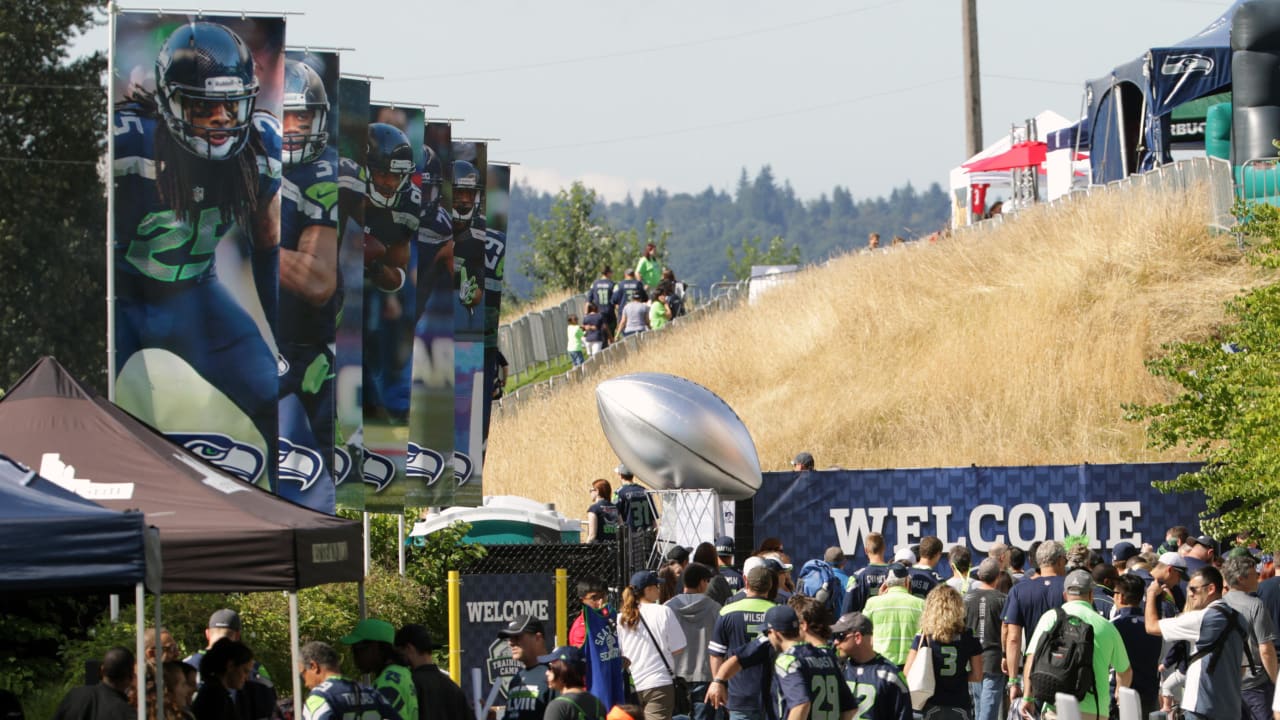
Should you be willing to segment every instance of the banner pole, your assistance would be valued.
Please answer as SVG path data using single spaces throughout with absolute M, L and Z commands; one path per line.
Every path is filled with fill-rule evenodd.
M 106 121 L 107 149 L 106 176 L 106 299 L 107 397 L 110 402 L 115 402 L 115 294 L 113 249 L 114 245 L 114 202 L 115 198 L 114 181 L 114 115 L 112 107 L 115 67 L 114 57 L 116 48 L 116 3 L 108 1 L 109 37 L 106 89 Z
M 397 536 L 398 554 L 398 564 L 399 574 L 403 577 L 406 573 L 405 527 L 405 516 L 402 514 L 398 516 L 398 532 Z
M 449 673 L 455 683 L 461 684 L 462 676 L 461 619 L 460 584 L 460 572 L 456 570 L 450 570 L 447 575 L 448 597 L 448 641 L 450 653 L 449 658 Z
M 367 578 L 370 573 L 370 559 L 371 555 L 370 546 L 370 515 L 367 511 L 362 514 L 363 542 L 363 561 L 364 577 Z
M 145 624 L 145 592 L 143 582 L 138 582 L 135 587 L 136 658 L 137 708 L 139 720 L 145 720 L 147 716 L 146 704 L 146 691 Z
M 298 596 L 296 591 L 289 591 L 288 596 L 290 631 L 290 650 L 292 665 L 291 673 L 293 692 L 293 718 L 302 718 L 302 693 L 301 680 L 297 669 L 299 665 L 300 653 L 299 628 L 299 613 Z
M 556 645 L 568 645 L 568 584 L 567 569 L 558 567 L 555 571 L 556 632 Z

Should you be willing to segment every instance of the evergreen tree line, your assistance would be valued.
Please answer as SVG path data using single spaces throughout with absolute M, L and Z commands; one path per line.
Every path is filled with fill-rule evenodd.
M 879 232 L 886 246 L 895 234 L 908 239 L 922 237 L 948 225 L 950 210 L 947 192 L 935 182 L 922 194 L 909 183 L 891 190 L 888 196 L 856 201 L 848 189 L 838 185 L 812 201 L 799 198 L 787 180 L 780 184 L 767 164 L 752 179 L 744 167 L 733 194 L 710 187 L 697 194 L 672 194 L 661 188 L 645 191 L 637 202 L 630 194 L 623 202 L 596 203 L 592 220 L 617 230 L 645 234 L 647 221 L 654 220 L 657 227 L 670 233 L 663 262 L 675 271 L 679 279 L 706 290 L 712 283 L 734 277 L 726 250 L 743 248 L 745 242 L 756 241 L 760 247 L 769 248 L 774 238 L 782 238 L 781 247 L 799 249 L 802 263 L 818 262 L 865 246 L 869 232 Z M 551 217 L 557 196 L 517 183 L 512 186 L 508 252 L 517 260 L 527 255 L 532 247 L 529 216 L 540 220 Z M 525 299 L 542 291 L 529 276 L 507 273 L 508 290 Z M 621 279 L 621 268 L 615 268 L 615 280 Z

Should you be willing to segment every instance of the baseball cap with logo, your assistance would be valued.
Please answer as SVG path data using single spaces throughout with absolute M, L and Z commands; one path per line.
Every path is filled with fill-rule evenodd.
M 1202 535 L 1193 539 L 1193 543 L 1206 547 L 1215 552 L 1217 552 L 1217 543 L 1209 536 Z
M 893 559 L 896 562 L 900 562 L 909 565 L 914 565 L 917 561 L 916 554 L 908 547 L 901 547 L 895 553 Z
M 1158 557 L 1158 563 L 1177 569 L 1184 578 L 1188 575 L 1188 569 L 1184 558 L 1178 552 L 1166 552 Z
M 845 633 L 856 632 L 866 635 L 873 634 L 873 626 L 871 620 L 859 612 L 853 612 L 841 616 L 837 622 L 832 625 L 830 629 L 833 635 Z
M 208 624 L 208 629 L 227 629 L 235 631 L 242 631 L 242 626 L 240 617 L 235 610 L 225 608 L 216 611 L 211 615 Z
M 556 661 L 563 661 L 570 665 L 581 668 L 586 666 L 586 659 L 581 649 L 570 646 L 561 646 L 556 648 L 546 655 L 537 656 L 538 663 L 547 664 Z
M 1091 596 L 1094 585 L 1092 577 L 1090 573 L 1083 569 L 1076 569 L 1067 574 L 1064 580 L 1064 590 L 1072 594 L 1079 596 Z
M 517 637 L 523 633 L 538 634 L 544 634 L 544 628 L 542 622 L 531 615 L 526 614 L 518 616 L 512 620 L 502 629 L 497 634 L 499 638 L 507 639 Z
M 763 630 L 772 630 L 781 632 L 787 635 L 797 633 L 800 629 L 799 620 L 795 610 L 788 605 L 775 605 L 765 612 Z
M 718 537 L 715 542 L 715 549 L 718 555 L 725 556 L 732 555 L 734 552 L 735 542 L 733 537 L 727 535 Z
M 1112 549 L 1113 562 L 1124 562 L 1139 554 L 1139 551 L 1132 542 L 1122 541 L 1115 544 Z
M 906 565 L 896 562 L 888 566 L 887 570 L 887 574 L 899 578 L 906 578 L 909 574 L 909 570 Z

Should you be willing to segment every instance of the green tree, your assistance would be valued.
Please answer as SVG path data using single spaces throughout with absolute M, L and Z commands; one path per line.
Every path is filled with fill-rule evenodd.
M 730 245 L 725 248 L 731 274 L 735 279 L 742 280 L 750 278 L 752 267 L 758 265 L 795 265 L 801 263 L 801 250 L 796 244 L 789 245 L 782 236 L 774 236 L 765 249 L 761 249 L 762 240 L 760 236 L 744 238 L 740 250 Z
M 669 232 L 664 231 L 651 219 L 645 223 L 643 231 L 613 229 L 597 211 L 598 200 L 595 191 L 576 182 L 568 189 L 562 189 L 557 195 L 546 219 L 529 215 L 529 248 L 520 260 L 521 271 L 535 280 L 535 294 L 563 290 L 584 291 L 598 275 L 601 267 L 606 264 L 615 269 L 632 268 L 648 241 L 657 245 L 659 258 L 664 255 Z
M 6 266 L 0 284 L 0 384 L 10 383 L 42 355 L 53 354 L 74 374 L 99 387 L 105 382 L 105 200 L 99 165 L 105 145 L 105 94 L 101 81 L 107 63 L 101 53 L 69 61 L 66 49 L 70 38 L 88 28 L 106 3 L 81 0 L 5 0 L 0 11 L 0 135 L 0 254 Z
M 1165 403 L 1126 406 L 1127 418 L 1149 422 L 1147 434 L 1151 444 L 1162 449 L 1184 446 L 1205 463 L 1202 469 L 1161 485 L 1168 491 L 1203 491 L 1208 502 L 1201 524 L 1218 536 L 1240 532 L 1255 532 L 1272 539 L 1280 538 L 1280 424 L 1275 421 L 1280 415 L 1280 287 L 1274 284 L 1252 290 L 1227 303 L 1228 321 L 1208 340 L 1165 345 L 1162 355 L 1146 363 L 1151 373 L 1182 387 L 1175 398 Z M 1252 219 L 1244 226 L 1251 243 L 1250 260 L 1267 268 L 1280 267 L 1280 210 L 1267 204 L 1250 208 Z

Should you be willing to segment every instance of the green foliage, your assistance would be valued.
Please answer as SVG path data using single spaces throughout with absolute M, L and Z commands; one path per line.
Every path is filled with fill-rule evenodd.
M 106 3 L 80 0 L 6 0 L 0 10 L 0 67 L 4 68 L 0 96 L 0 251 L 6 265 L 0 287 L 0 385 L 13 381 L 42 355 L 55 355 L 74 374 L 95 385 L 105 381 L 105 197 L 98 165 L 105 148 L 105 92 L 101 85 L 107 61 L 101 52 L 69 62 L 65 51 L 70 38 L 91 26 L 95 10 L 101 11 Z
M 780 236 L 774 236 L 766 249 L 761 250 L 762 239 L 758 236 L 752 238 L 744 238 L 741 247 L 741 257 L 732 245 L 726 247 L 730 273 L 733 278 L 739 280 L 749 279 L 751 275 L 751 267 L 759 265 L 798 265 L 801 260 L 801 249 L 795 245 L 788 246 L 784 238 Z
M 521 256 L 520 270 L 533 279 L 541 292 L 563 290 L 584 291 L 599 274 L 602 266 L 607 265 L 615 269 L 620 277 L 624 268 L 633 268 L 647 243 L 652 242 L 657 246 L 659 259 L 664 255 L 669 232 L 660 230 L 651 219 L 644 224 L 643 231 L 613 229 L 597 212 L 597 197 L 595 192 L 576 181 L 570 188 L 559 192 L 545 219 L 530 215 L 528 220 L 530 249 Z
M 470 526 L 460 522 L 425 539 L 424 545 L 410 549 L 404 578 L 398 574 L 396 515 L 372 515 L 371 520 L 371 572 L 364 585 L 369 616 L 381 618 L 398 627 L 408 623 L 423 623 L 442 644 L 447 638 L 447 571 L 463 568 L 486 553 L 482 546 L 461 543 Z M 14 690 L 31 708 L 43 703 L 46 696 L 60 698 L 68 688 L 80 684 L 85 661 L 100 658 L 107 649 L 118 644 L 132 650 L 136 643 L 133 605 L 122 606 L 120 622 L 112 623 L 104 613 L 85 621 L 88 632 L 69 638 L 65 626 L 68 599 L 52 598 L 45 604 L 27 608 L 20 614 L 0 616 L 0 638 L 44 640 L 60 646 L 56 659 L 0 655 L 0 687 Z M 243 639 L 278 684 L 281 695 L 288 694 L 290 680 L 288 595 L 282 592 L 166 595 L 162 599 L 162 623 L 175 638 L 184 656 L 203 649 L 207 643 L 204 633 L 209 616 L 216 610 L 228 606 L 239 611 L 244 625 Z M 353 582 L 308 588 L 299 593 L 299 634 L 301 643 L 319 639 L 345 651 L 339 640 L 353 628 L 359 617 L 358 587 Z M 154 616 L 154 599 L 148 596 L 145 612 L 149 627 Z M 357 670 L 348 652 L 344 652 L 344 669 L 353 675 Z M 439 661 L 447 663 L 447 651 L 438 652 Z M 342 513 L 357 518 L 360 513 Z
M 1208 508 L 1202 516 L 1202 525 L 1218 536 L 1245 531 L 1263 534 L 1273 546 L 1280 537 L 1280 424 L 1275 421 L 1280 415 L 1280 286 L 1269 285 L 1247 292 L 1226 304 L 1229 320 L 1208 340 L 1165 345 L 1162 356 L 1147 362 L 1150 372 L 1182 388 L 1173 400 L 1148 406 L 1125 406 L 1128 419 L 1148 422 L 1149 443 L 1161 449 L 1185 446 L 1206 463 L 1201 471 L 1182 475 L 1161 488 L 1173 491 L 1201 490 L 1206 495 Z M 1280 209 L 1267 205 L 1252 205 L 1242 229 L 1250 244 L 1250 261 L 1267 268 L 1280 267 Z

